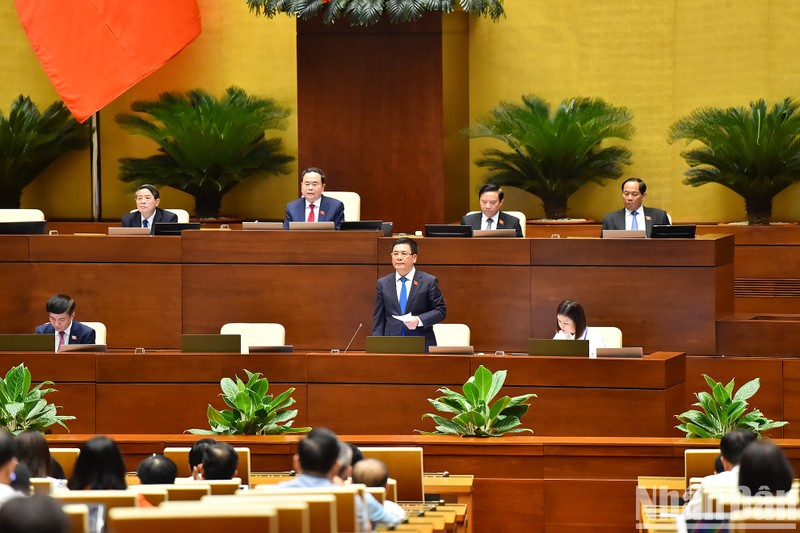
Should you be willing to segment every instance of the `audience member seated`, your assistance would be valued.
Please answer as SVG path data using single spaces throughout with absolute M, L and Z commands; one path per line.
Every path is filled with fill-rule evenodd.
M 137 472 L 137 476 L 141 484 L 145 485 L 156 484 L 174 484 L 177 476 L 177 467 L 172 460 L 160 454 L 155 454 L 145 459 L 138 465 Z
M 554 339 L 573 340 L 589 340 L 589 358 L 596 358 L 596 349 L 606 347 L 602 336 L 588 327 L 584 311 L 580 303 L 570 300 L 564 300 L 559 305 L 557 309 L 557 330 Z
M 283 488 L 309 488 L 338 486 L 333 482 L 334 476 L 339 472 L 340 466 L 338 462 L 339 452 L 339 441 L 334 433 L 324 428 L 317 428 L 309 432 L 298 444 L 297 452 L 293 458 L 293 469 L 299 473 L 294 479 L 281 482 L 276 486 Z
M 752 432 L 741 428 L 730 432 L 723 436 L 720 442 L 721 460 L 724 470 L 719 473 L 705 477 L 684 509 L 684 513 L 688 516 L 695 516 L 703 512 L 702 505 L 704 494 L 708 492 L 711 487 L 738 487 L 739 471 L 739 463 L 743 452 L 748 445 L 756 440 L 756 435 Z
M 521 225 L 519 219 L 515 216 L 500 211 L 504 198 L 504 191 L 496 184 L 490 183 L 483 185 L 479 191 L 479 199 L 481 212 L 464 215 L 461 221 L 461 225 L 469 225 L 475 230 L 486 230 L 509 229 L 515 230 L 515 237 L 523 237 Z
M 602 230 L 645 230 L 646 236 L 650 237 L 653 225 L 670 225 L 670 219 L 664 210 L 641 206 L 646 195 L 647 187 L 644 181 L 639 178 L 634 177 L 626 180 L 622 185 L 622 192 L 624 208 L 605 215 L 602 226 Z
M 756 440 L 746 446 L 741 456 L 739 466 L 739 488 L 744 496 L 773 496 L 784 495 L 791 490 L 794 477 L 794 471 L 785 454 L 781 448 L 769 440 Z
M 201 471 L 202 479 L 207 480 L 229 480 L 236 476 L 238 464 L 238 454 L 230 444 L 223 442 L 217 442 L 206 447 L 203 453 L 203 458 L 201 466 Z
M 164 210 L 158 207 L 160 200 L 160 195 L 157 188 L 148 184 L 143 184 L 136 190 L 135 195 L 136 206 L 137 210 L 123 215 L 121 221 L 122 227 L 133 227 L 150 228 L 151 234 L 153 233 L 154 224 L 160 222 L 178 222 L 178 218 L 176 214 Z
M 16 444 L 11 434 L 4 429 L 0 429 L 0 506 L 4 506 L 5 503 L 11 499 L 21 496 L 21 494 L 14 490 L 11 485 L 16 467 L 18 465 Z
M 18 453 L 18 460 L 27 466 L 31 474 L 31 477 L 41 478 L 50 477 L 64 481 L 65 477 L 62 466 L 51 456 L 48 444 L 43 434 L 39 431 L 24 431 L 16 436 L 16 442 Z
M 35 334 L 54 334 L 54 345 L 56 353 L 62 345 L 71 344 L 95 344 L 96 332 L 91 328 L 82 324 L 74 319 L 75 315 L 76 303 L 70 296 L 63 294 L 56 294 L 46 303 L 46 310 L 49 315 L 49 322 L 35 328 Z
M 46 495 L 35 494 L 27 498 L 17 498 L 8 502 L 0 508 L 0 530 L 4 533 L 66 533 L 70 531 L 70 523 L 59 502 Z
M 192 473 L 191 478 L 196 480 L 203 479 L 202 474 L 202 466 L 203 456 L 206 449 L 217 442 L 214 438 L 203 438 L 195 442 L 192 446 L 189 452 L 189 467 Z
M 30 496 L 31 492 L 31 475 L 30 471 L 26 465 L 22 463 L 18 463 L 15 468 L 13 477 L 11 483 L 11 487 L 22 495 L 26 496 Z
M 125 477 L 125 467 L 122 455 L 117 445 L 112 439 L 102 436 L 98 436 L 89 440 L 82 445 L 71 476 L 68 482 L 68 488 L 72 490 L 108 490 L 112 489 L 123 490 L 127 488 Z
M 380 487 L 385 488 L 389 478 L 388 470 L 383 462 L 377 459 L 371 458 L 360 460 L 353 468 L 353 472 L 352 479 L 354 483 L 360 483 L 370 487 Z M 402 521 L 406 519 L 406 513 L 397 503 L 385 498 L 383 505 L 384 510 L 392 519 L 394 523 Z
M 325 173 L 320 169 L 313 166 L 302 171 L 300 175 L 300 186 L 301 198 L 292 201 L 287 204 L 285 213 L 284 228 L 289 229 L 289 222 L 334 222 L 335 229 L 340 229 L 344 218 L 344 205 L 341 201 L 323 195 L 326 182 Z

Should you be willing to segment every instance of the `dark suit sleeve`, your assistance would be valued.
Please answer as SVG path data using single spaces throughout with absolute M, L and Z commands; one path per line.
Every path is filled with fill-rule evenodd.
M 289 229 L 289 222 L 294 221 L 295 221 L 291 212 L 291 209 L 293 202 L 289 202 L 286 207 L 284 223 L 284 229 Z
M 521 227 L 520 220 L 516 217 L 512 215 L 512 216 L 509 217 L 512 219 L 512 226 L 515 231 L 515 237 L 519 238 L 523 237 L 522 229 Z
M 133 213 L 127 213 L 123 215 L 121 219 L 121 223 L 122 227 L 133 227 L 133 220 L 136 213 L 135 212 Z
M 344 221 L 344 212 L 345 210 L 343 202 L 337 201 L 333 217 L 332 217 L 337 230 L 341 228 L 341 226 Z
M 174 223 L 178 222 L 178 218 L 177 214 L 165 210 L 161 210 L 162 216 L 162 220 L 165 222 L 170 222 Z
M 96 340 L 96 333 L 94 329 L 87 326 L 82 326 L 83 332 L 79 340 L 79 344 L 95 344 Z
M 381 286 L 381 280 L 378 280 L 376 287 L 376 298 L 373 316 L 373 321 L 372 336 L 384 336 L 385 329 L 386 315 L 383 290 Z
M 44 324 L 37 326 L 35 329 L 35 334 L 44 334 L 48 333 L 45 331 L 46 327 L 50 324 Z
M 446 307 L 444 299 L 438 285 L 438 278 L 431 276 L 428 284 L 426 296 L 428 305 L 427 306 L 428 310 L 417 315 L 422 322 L 424 328 L 430 328 L 434 325 L 444 320 L 446 316 Z

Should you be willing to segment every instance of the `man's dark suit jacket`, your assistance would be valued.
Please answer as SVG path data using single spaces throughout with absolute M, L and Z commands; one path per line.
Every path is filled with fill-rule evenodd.
M 152 235 L 153 233 L 155 223 L 162 222 L 178 222 L 178 218 L 176 214 L 156 207 L 156 210 L 152 225 L 150 229 Z M 142 218 L 141 214 L 138 210 L 131 213 L 123 214 L 121 222 L 123 227 L 142 227 Z
M 426 348 L 437 345 L 433 329 L 433 325 L 444 320 L 446 313 L 446 305 L 442 294 L 438 286 L 438 278 L 417 269 L 412 283 L 411 281 L 405 312 L 419 317 L 424 325 L 413 330 L 408 330 L 402 322 L 396 319 L 392 315 L 401 315 L 397 293 L 397 284 L 394 272 L 377 280 L 375 309 L 374 310 L 372 336 L 399 336 L 404 329 L 406 336 L 424 336 Z
M 95 330 L 74 320 L 73 319 L 68 344 L 95 344 L 96 335 Z M 54 335 L 55 331 L 54 327 L 49 323 L 47 323 L 36 327 L 35 332 L 37 334 L 47 334 Z
M 643 207 L 646 229 L 646 236 L 650 237 L 653 225 L 669 225 L 670 223 L 666 212 L 662 209 Z M 605 216 L 603 221 L 602 230 L 625 230 L 626 226 L 625 221 L 626 211 L 623 207 L 623 209 L 610 213 Z
M 523 237 L 522 230 L 519 219 L 512 215 L 499 211 L 499 221 L 495 221 L 496 229 L 515 229 L 515 237 Z M 478 212 L 463 216 L 461 223 L 463 225 L 470 225 L 475 230 L 485 229 L 481 227 L 482 217 L 482 212 Z
M 341 225 L 344 220 L 344 205 L 341 201 L 322 195 L 318 211 L 315 215 L 315 221 L 322 222 L 333 221 L 336 229 L 340 229 Z M 289 222 L 305 222 L 305 198 L 302 197 L 287 204 L 284 223 L 284 229 L 289 229 Z

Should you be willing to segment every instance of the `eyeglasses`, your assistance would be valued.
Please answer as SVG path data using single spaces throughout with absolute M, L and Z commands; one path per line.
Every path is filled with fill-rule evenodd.
M 391 257 L 399 257 L 406 258 L 412 255 L 414 255 L 410 253 L 405 251 L 395 251 L 391 252 Z

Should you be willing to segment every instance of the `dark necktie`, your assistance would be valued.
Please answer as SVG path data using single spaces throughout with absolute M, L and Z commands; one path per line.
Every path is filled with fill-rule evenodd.
M 56 351 L 60 351 L 61 347 L 65 344 L 65 333 L 66 332 L 63 331 L 59 332 L 58 342 L 58 346 Z
M 147 228 L 149 227 L 149 223 L 147 219 L 144 219 L 142 222 L 142 226 L 143 228 Z
M 488 218 L 486 222 L 486 228 L 487 230 L 491 230 L 492 228 L 493 220 L 492 218 Z

